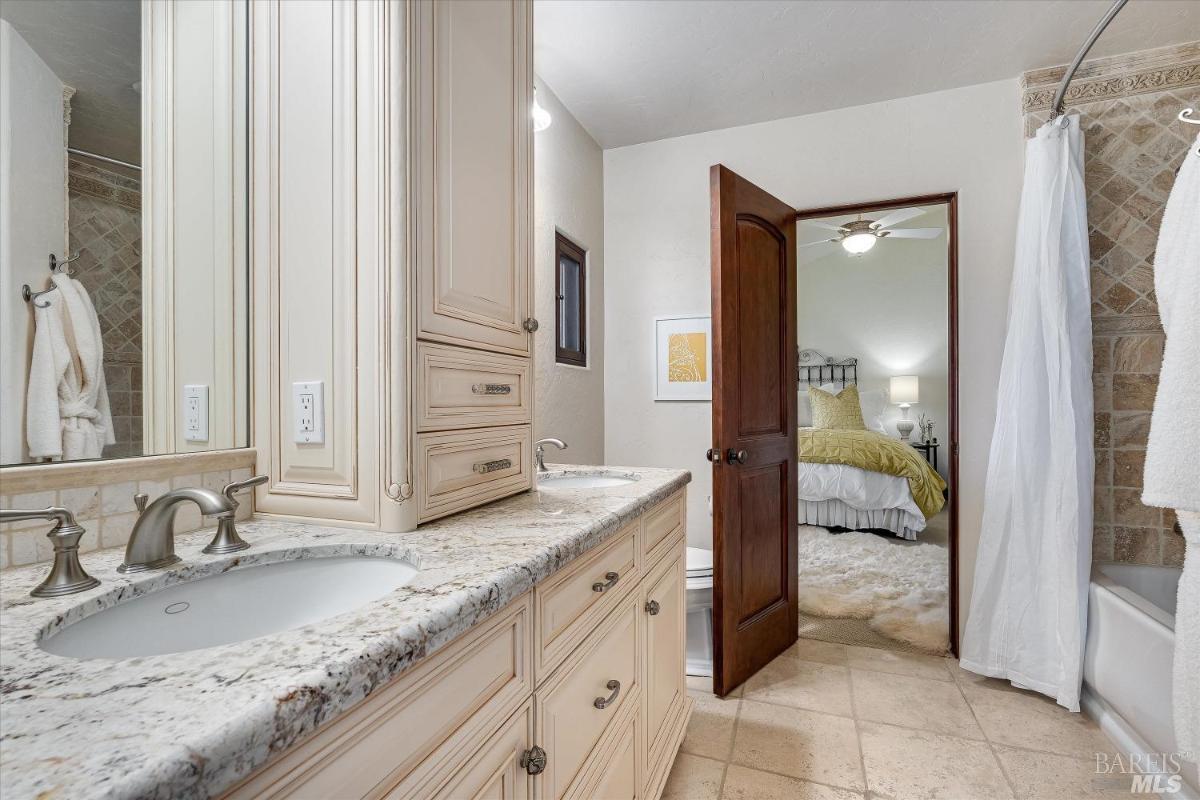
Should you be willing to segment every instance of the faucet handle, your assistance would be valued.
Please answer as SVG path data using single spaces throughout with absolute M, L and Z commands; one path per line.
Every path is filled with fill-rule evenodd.
M 234 494 L 259 485 L 266 483 L 268 479 L 268 475 L 258 475 L 244 480 L 231 482 L 222 489 L 222 493 L 237 507 L 238 503 L 234 498 Z
M 148 494 L 139 492 L 134 495 L 134 503 L 136 508 L 139 513 L 144 511 L 149 500 Z

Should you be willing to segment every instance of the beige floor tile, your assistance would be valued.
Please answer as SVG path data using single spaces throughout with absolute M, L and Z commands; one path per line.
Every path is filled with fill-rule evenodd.
M 953 678 L 946 665 L 946 659 L 938 656 L 929 656 L 899 651 L 865 647 L 847 647 L 848 664 L 851 668 L 875 671 L 951 682 Z
M 859 719 L 913 728 L 972 739 L 984 739 L 983 733 L 954 681 L 941 681 L 853 669 L 851 673 L 855 717 Z
M 783 655 L 807 661 L 842 666 L 847 666 L 847 646 L 839 643 L 828 642 L 812 639 L 800 638 L 792 647 L 785 651 Z
M 782 706 L 760 703 L 745 698 L 742 702 L 731 761 L 741 765 L 841 787 L 860 790 L 865 788 L 855 726 L 853 719 Z
M 869 790 L 896 800 L 920 799 L 925 800 L 999 800 L 1013 795 L 987 743 L 927 732 L 862 721 L 859 726 L 866 777 Z
M 686 678 L 687 688 L 692 691 L 703 692 L 712 694 L 713 690 L 713 677 L 693 676 L 689 675 Z M 736 687 L 726 697 L 741 697 L 744 685 Z
M 718 800 L 721 793 L 722 778 L 725 768 L 725 762 L 681 753 L 676 757 L 660 800 Z
M 995 743 L 1089 759 L 1098 751 L 1111 752 L 1112 746 L 1094 721 L 1082 714 L 1069 712 L 1049 698 L 1033 692 L 1017 689 L 1005 682 L 989 679 L 977 681 L 969 679 L 960 683 L 971 708 L 988 738 Z
M 810 662 L 781 655 L 749 679 L 745 685 L 744 698 L 762 702 L 767 702 L 846 716 L 851 716 L 849 671 L 846 667 Z
M 1132 778 L 1128 775 L 1097 773 L 1095 760 L 995 746 L 995 750 L 1019 798 L 1023 800 L 1088 800 L 1131 796 Z
M 696 700 L 681 749 L 683 752 L 723 760 L 728 758 L 732 741 L 735 720 L 740 700 L 736 698 L 720 699 L 707 692 L 690 690 L 688 694 Z
M 786 777 L 731 764 L 726 777 L 722 800 L 860 800 L 864 797 L 861 793 Z

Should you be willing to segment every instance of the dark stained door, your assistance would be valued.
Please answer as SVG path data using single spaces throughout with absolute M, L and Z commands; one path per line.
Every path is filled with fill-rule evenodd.
M 710 171 L 712 257 L 713 403 L 712 465 L 714 493 L 714 692 L 720 696 L 726 695 L 798 639 L 796 386 L 796 317 L 795 210 L 719 164 Z

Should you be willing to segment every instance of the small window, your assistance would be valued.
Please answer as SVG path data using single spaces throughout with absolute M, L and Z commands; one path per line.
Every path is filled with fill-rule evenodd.
M 556 362 L 578 366 L 586 366 L 586 281 L 585 274 L 586 256 L 584 250 L 560 234 L 556 234 Z

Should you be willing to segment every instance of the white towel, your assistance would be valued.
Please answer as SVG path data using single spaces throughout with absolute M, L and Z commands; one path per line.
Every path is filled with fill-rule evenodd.
M 1200 190 L 1200 135 L 1186 155 L 1166 206 L 1155 256 L 1155 289 L 1166 340 L 1163 362 L 1152 417 L 1144 471 L 1143 502 L 1148 505 L 1175 508 L 1186 543 L 1185 563 L 1178 588 L 1172 689 L 1177 752 L 1200 754 L 1200 396 Z
M 1158 389 L 1153 410 L 1144 469 L 1143 504 L 1200 512 L 1200 155 L 1196 151 L 1200 144 L 1200 135 L 1189 149 L 1166 206 L 1155 255 L 1154 276 L 1155 290 L 1166 341 Z
M 35 307 L 35 333 L 27 396 L 27 439 L 30 458 L 60 458 L 64 460 L 100 458 L 104 445 L 115 442 L 103 369 L 103 344 L 97 315 L 87 292 L 79 282 L 65 275 L 56 275 L 51 278 L 57 289 L 41 299 L 50 305 Z

